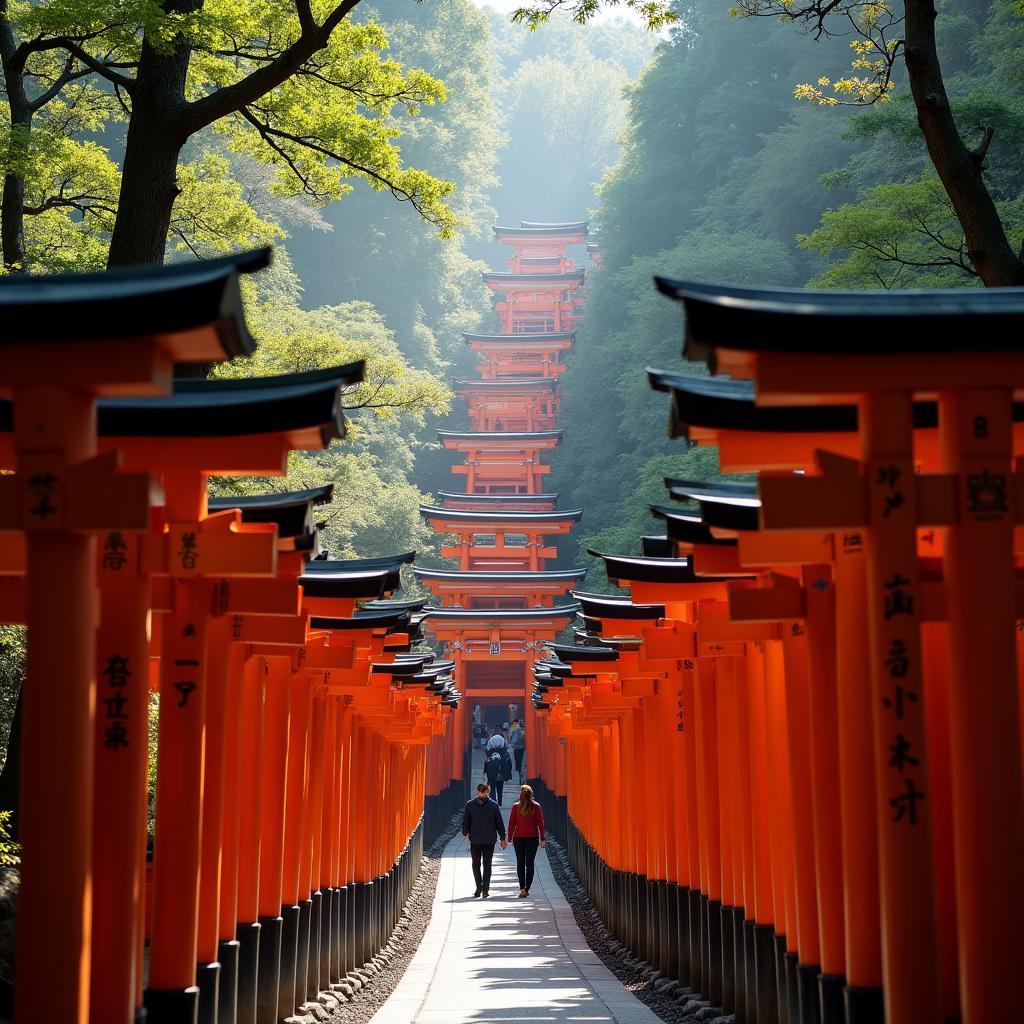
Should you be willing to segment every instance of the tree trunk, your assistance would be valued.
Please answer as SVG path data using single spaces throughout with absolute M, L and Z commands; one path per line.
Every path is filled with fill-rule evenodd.
M 1024 265 L 1010 244 L 982 173 L 983 157 L 968 149 L 961 138 L 953 118 L 942 75 L 935 42 L 935 8 L 933 0 L 905 0 L 906 26 L 906 63 L 919 123 L 933 164 L 952 203 L 965 235 L 972 263 L 986 286 L 1024 285 Z
M 176 182 L 177 162 L 183 143 L 172 137 L 165 127 L 166 123 L 156 111 L 137 106 L 133 110 L 127 137 L 119 200 L 108 259 L 108 267 L 163 263 L 173 205 L 179 192 Z
M 19 690 L 8 738 L 6 757 L 3 768 L 0 772 L 0 810 L 8 810 L 12 811 L 9 832 L 11 840 L 17 840 L 17 828 L 19 805 L 19 795 L 22 725 L 23 685 Z
M 0 3 L 0 56 L 10 111 L 11 133 L 5 158 L 5 168 L 18 168 L 28 144 L 31 130 L 32 110 L 25 88 L 24 63 L 16 54 L 19 45 L 8 20 L 6 3 Z M 0 247 L 5 268 L 10 272 L 24 272 L 26 256 L 24 230 L 24 175 L 9 169 L 4 176 L 2 194 L 0 198 Z
M 185 42 L 170 51 L 157 52 L 144 40 L 132 93 L 132 112 L 127 135 L 119 200 L 108 260 L 108 267 L 163 263 L 173 205 L 179 193 L 176 176 L 178 158 L 189 134 L 183 123 L 185 104 L 185 84 L 191 52 L 190 46 Z M 161 6 L 169 13 L 188 13 L 201 7 L 201 0 L 168 0 Z
M 24 229 L 24 204 L 25 180 L 23 175 L 14 171 L 9 171 L 4 175 L 2 193 L 0 200 L 0 244 L 5 269 L 9 272 L 24 272 L 26 268 L 26 249 Z M 12 123 L 12 134 L 5 158 L 7 167 L 18 166 L 21 146 L 28 140 L 17 141 L 14 125 L 19 124 L 30 130 L 30 124 L 20 121 Z M 13 116 L 14 106 L 12 101 L 11 106 Z

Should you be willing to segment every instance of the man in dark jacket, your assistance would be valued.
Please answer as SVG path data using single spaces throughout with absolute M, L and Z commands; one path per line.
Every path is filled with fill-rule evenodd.
M 489 787 L 485 782 L 477 786 L 477 797 L 469 801 L 463 812 L 462 835 L 469 840 L 471 850 L 472 866 L 476 887 L 474 897 L 488 898 L 495 842 L 500 838 L 502 850 L 506 849 L 506 829 L 500 808 L 489 796 Z M 483 869 L 481 874 L 481 860 Z

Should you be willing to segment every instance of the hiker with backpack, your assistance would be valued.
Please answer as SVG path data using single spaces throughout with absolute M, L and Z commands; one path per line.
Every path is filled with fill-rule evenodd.
M 512 763 L 506 748 L 502 747 L 491 751 L 484 764 L 484 773 L 491 790 L 494 799 L 500 807 L 502 803 L 504 782 L 511 780 L 512 770 Z
M 512 842 L 516 856 L 518 877 L 521 888 L 519 898 L 527 898 L 533 882 L 535 860 L 538 849 L 546 845 L 543 813 L 539 804 L 535 801 L 532 788 L 523 784 L 520 788 L 519 800 L 512 806 L 508 826 L 508 839 Z

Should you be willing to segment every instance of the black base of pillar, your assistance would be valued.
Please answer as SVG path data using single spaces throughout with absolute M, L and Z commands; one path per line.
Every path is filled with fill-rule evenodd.
M 309 943 L 309 964 L 308 983 L 310 991 L 309 998 L 314 997 L 318 991 L 326 987 L 326 982 L 321 984 L 322 971 L 321 958 L 321 944 L 324 915 L 324 892 L 318 889 L 312 895 L 312 914 Z
M 785 959 L 786 953 L 786 943 L 785 936 L 774 935 L 775 955 L 775 983 L 777 995 L 777 1008 L 778 1024 L 788 1024 L 789 1019 L 788 1000 L 788 991 L 786 979 Z
M 316 995 L 310 973 L 310 964 L 313 912 L 313 899 L 309 898 L 300 904 L 300 912 L 297 957 L 295 997 L 296 1005 L 301 1006 Z
M 705 940 L 708 950 L 708 974 L 705 980 L 707 997 L 713 1007 L 723 1007 L 722 921 L 721 902 L 717 900 L 706 899 L 706 925 Z
M 167 990 L 147 989 L 144 994 L 144 1004 L 149 1024 L 197 1024 L 198 1016 L 199 989 L 196 985 L 185 989 L 175 990 Z
M 337 894 L 337 890 L 333 888 L 322 889 L 322 913 L 320 937 L 320 966 L 318 978 L 318 988 L 325 991 L 334 979 L 332 968 L 332 932 L 335 922 Z
M 689 937 L 691 972 L 689 983 L 689 987 L 702 993 L 706 991 L 705 970 L 702 936 L 703 924 L 703 897 L 699 890 L 691 889 L 688 896 L 689 908 Z
M 236 940 L 222 940 L 218 947 L 218 959 L 221 965 L 219 988 L 217 1024 L 236 1024 L 240 943 Z
M 218 1013 L 219 987 L 221 967 L 219 961 L 197 964 L 196 979 L 199 996 L 197 1018 L 199 1024 L 218 1024 Z
M 237 1001 L 237 1024 L 256 1024 L 259 952 L 261 927 L 258 922 L 237 924 L 236 933 L 239 943 Z
M 778 981 L 776 970 L 776 954 L 774 929 L 769 925 L 761 925 L 754 923 L 753 934 L 755 984 L 754 998 L 756 1009 L 755 1020 L 760 1024 L 780 1024 Z
M 784 957 L 787 1012 L 787 1024 L 800 1024 L 799 1007 L 799 968 L 798 957 L 796 953 L 786 952 Z
M 722 905 L 720 911 L 719 919 L 721 932 L 721 982 L 722 988 L 720 1001 L 712 1001 L 713 1005 L 723 1008 L 728 1015 L 734 1013 L 736 1006 L 735 949 L 734 920 L 733 907 Z
M 873 987 L 852 987 L 848 986 L 843 990 L 846 1024 L 884 1024 L 884 998 L 882 989 Z
M 299 921 L 301 914 L 301 907 L 297 904 L 282 906 L 281 916 L 282 922 L 280 968 L 279 973 L 277 1013 L 279 1020 L 291 1016 L 295 1007 L 295 998 L 299 933 Z
M 745 1024 L 758 1021 L 757 996 L 756 947 L 756 921 L 744 917 L 742 924 L 743 942 L 743 962 L 742 967 L 744 979 L 744 992 L 743 1017 L 741 1021 L 738 1013 L 737 1019 L 740 1024 Z
M 679 886 L 674 883 L 666 883 L 663 896 L 664 900 L 664 912 L 663 972 L 665 976 L 678 981 L 680 974 L 679 913 Z
M 256 1024 L 278 1024 L 278 1005 L 283 919 L 278 916 L 259 918 L 261 929 L 258 964 Z
M 819 974 L 818 983 L 822 1024 L 845 1024 L 844 1001 L 845 977 L 840 975 L 833 975 Z
M 676 977 L 682 986 L 692 988 L 692 970 L 690 940 L 690 889 L 683 887 L 677 887 L 676 891 L 677 907 L 677 925 L 678 965 Z
M 820 1000 L 818 980 L 821 973 L 820 965 L 813 965 L 799 964 L 797 969 L 798 987 L 799 1015 L 800 1024 L 821 1024 Z

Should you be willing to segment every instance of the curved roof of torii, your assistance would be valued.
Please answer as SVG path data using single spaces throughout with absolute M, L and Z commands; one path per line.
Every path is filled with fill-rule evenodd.
M 553 618 L 573 618 L 579 609 L 579 604 L 573 603 L 549 608 L 505 609 L 481 609 L 429 608 L 424 611 L 425 618 L 464 621 L 515 620 L 520 621 L 541 620 Z
M 581 284 L 584 280 L 586 272 L 584 268 L 562 273 L 535 273 L 519 274 L 507 272 L 482 272 L 482 277 L 485 282 L 501 285 L 520 285 L 541 284 L 547 282 L 555 284 L 575 281 Z
M 577 331 L 561 331 L 557 332 L 494 334 L 464 332 L 463 337 L 468 342 L 523 344 L 530 344 L 549 341 L 574 341 Z
M 517 504 L 522 503 L 555 503 L 558 497 L 558 493 L 526 494 L 478 494 L 463 492 L 452 492 L 440 490 L 436 494 L 441 498 L 469 502 L 493 503 L 497 505 L 503 503 Z
M 442 439 L 477 441 L 482 444 L 490 444 L 506 442 L 538 441 L 554 439 L 561 440 L 563 431 L 559 430 L 511 432 L 484 432 L 437 430 L 438 437 Z
M 507 522 L 524 525 L 549 522 L 579 521 L 583 513 L 582 509 L 558 511 L 540 511 L 496 510 L 492 511 L 456 509 L 426 505 L 419 505 L 419 512 L 425 518 L 433 518 L 451 521 L 490 523 Z
M 456 388 L 461 389 L 508 390 L 553 390 L 557 385 L 557 378 L 551 377 L 541 377 L 541 378 L 494 380 L 472 379 L 465 379 L 454 381 Z
M 535 571 L 499 571 L 493 572 L 481 571 L 444 570 L 415 567 L 413 571 L 418 578 L 430 580 L 465 583 L 482 582 L 516 582 L 539 583 L 580 580 L 587 574 L 587 568 L 567 570 Z

